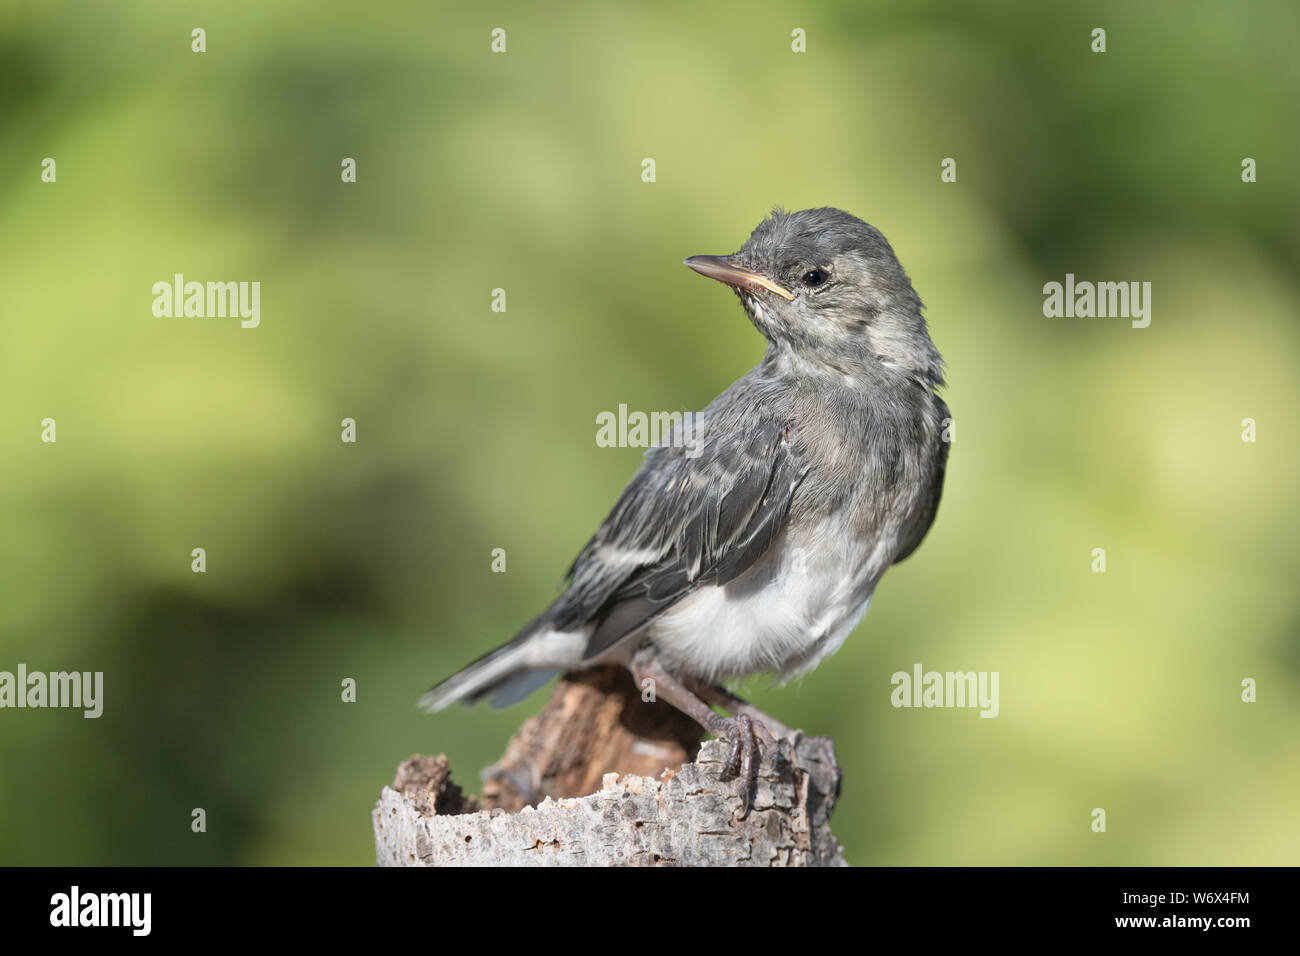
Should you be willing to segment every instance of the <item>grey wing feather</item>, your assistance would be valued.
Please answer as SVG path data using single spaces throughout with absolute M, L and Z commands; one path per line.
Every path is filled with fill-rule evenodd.
M 946 464 L 950 446 L 948 441 L 941 440 L 938 452 L 935 471 L 932 481 L 928 506 L 914 526 L 912 531 L 892 563 L 897 564 L 911 555 L 919 546 L 933 524 L 942 493 L 945 476 Z M 938 406 L 941 422 L 950 418 L 949 409 L 943 400 L 934 395 L 934 400 Z
M 594 658 L 705 583 L 725 584 L 754 564 L 783 528 L 793 494 L 807 470 L 799 451 L 787 441 L 786 423 L 772 420 L 706 439 L 698 457 L 690 458 L 682 447 L 665 447 L 652 453 L 569 571 L 570 586 L 547 613 L 552 626 L 566 630 L 595 622 L 583 659 Z

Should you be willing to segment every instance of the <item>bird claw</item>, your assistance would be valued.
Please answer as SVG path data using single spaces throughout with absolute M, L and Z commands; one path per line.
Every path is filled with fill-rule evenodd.
M 755 754 L 761 748 L 764 753 L 775 752 L 777 742 L 762 722 L 743 714 L 730 717 L 716 717 L 707 728 L 714 737 L 728 743 L 729 751 L 720 776 L 723 781 L 737 777 L 741 808 L 739 819 L 744 819 L 751 809 L 757 785 Z

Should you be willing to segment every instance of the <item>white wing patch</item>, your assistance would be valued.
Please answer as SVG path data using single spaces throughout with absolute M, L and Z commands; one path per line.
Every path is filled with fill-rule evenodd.
M 595 556 L 604 565 L 611 568 L 638 567 L 658 561 L 662 556 L 662 551 L 655 549 L 622 549 L 606 544 L 602 544 L 596 549 Z

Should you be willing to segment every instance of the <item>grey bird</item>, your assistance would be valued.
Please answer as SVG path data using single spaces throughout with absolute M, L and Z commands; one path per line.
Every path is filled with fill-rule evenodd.
M 568 570 L 566 590 L 515 637 L 431 689 L 420 701 L 429 710 L 488 698 L 494 706 L 507 706 L 529 695 L 555 674 L 614 662 L 628 667 L 639 684 L 651 679 L 655 693 L 730 745 L 727 772 L 749 785 L 757 743 L 766 746 L 790 730 L 726 690 L 723 682 L 763 672 L 785 681 L 806 673 L 839 648 L 867 610 L 881 575 L 916 549 L 935 519 L 947 463 L 949 411 L 935 391 L 944 384 L 942 358 L 930 339 L 918 295 L 881 232 L 844 211 L 828 207 L 787 213 L 777 208 L 733 256 L 691 256 L 683 264 L 732 287 L 768 346 L 762 360 L 696 416 L 690 442 L 681 434 L 649 452 L 622 496 Z M 720 717 L 709 705 L 717 704 L 734 716 Z

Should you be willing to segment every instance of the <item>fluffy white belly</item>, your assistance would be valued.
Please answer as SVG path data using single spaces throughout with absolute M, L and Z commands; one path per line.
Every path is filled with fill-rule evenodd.
M 838 649 L 867 610 L 874 586 L 892 558 L 889 535 L 873 548 L 869 544 L 844 541 L 841 535 L 825 537 L 819 527 L 796 543 L 779 538 L 760 561 L 726 586 L 707 585 L 682 600 L 651 623 L 645 633 L 666 663 L 685 674 L 712 682 L 763 672 L 776 672 L 784 681 L 813 669 L 822 659 Z

